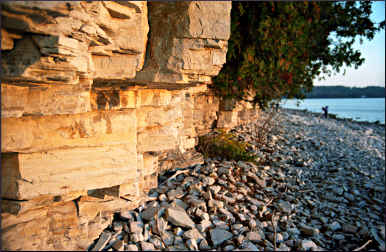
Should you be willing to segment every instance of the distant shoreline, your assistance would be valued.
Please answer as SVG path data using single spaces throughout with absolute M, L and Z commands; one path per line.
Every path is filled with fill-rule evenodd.
M 380 123 L 382 122 L 377 123 L 375 122 L 361 121 L 357 121 L 353 119 L 349 118 L 343 118 L 339 117 L 335 114 L 331 113 L 328 114 L 328 119 L 331 119 L 339 121 L 346 122 L 356 123 L 361 125 L 374 126 L 385 127 L 385 123 Z M 306 109 L 295 109 L 285 108 L 281 107 L 280 110 L 284 112 L 288 112 L 292 113 L 305 115 L 324 118 L 324 117 L 323 113 L 313 112 L 310 111 Z
M 346 98 L 385 98 L 386 96 L 385 91 L 385 87 L 377 86 L 357 87 L 335 86 L 314 86 L 311 92 L 305 93 L 305 97 L 309 99 L 318 98 L 337 98 L 341 99 Z
M 304 98 L 307 99 L 385 99 L 386 97 L 308 97 Z

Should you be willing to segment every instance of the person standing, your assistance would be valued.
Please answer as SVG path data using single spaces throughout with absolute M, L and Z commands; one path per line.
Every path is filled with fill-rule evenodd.
M 326 107 L 322 107 L 322 109 L 324 112 L 325 119 L 326 118 L 328 118 L 328 106 L 324 106 Z

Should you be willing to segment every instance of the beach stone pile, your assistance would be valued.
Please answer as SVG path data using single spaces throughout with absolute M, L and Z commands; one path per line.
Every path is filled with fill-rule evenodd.
M 160 185 L 149 192 L 149 200 L 136 209 L 117 213 L 113 222 L 90 247 L 90 250 L 106 250 L 110 251 L 133 250 L 244 250 L 252 251 L 269 250 L 287 251 L 292 250 L 340 250 L 351 251 L 357 249 L 385 251 L 385 211 L 384 207 L 385 193 L 385 130 L 384 126 L 320 118 L 307 113 L 285 110 L 275 116 L 273 128 L 267 136 L 267 142 L 262 146 L 258 130 L 262 122 L 238 127 L 232 131 L 242 140 L 251 144 L 251 151 L 257 155 L 257 162 L 229 161 L 218 158 L 206 159 L 204 165 L 197 165 L 184 170 L 178 170 L 160 176 Z

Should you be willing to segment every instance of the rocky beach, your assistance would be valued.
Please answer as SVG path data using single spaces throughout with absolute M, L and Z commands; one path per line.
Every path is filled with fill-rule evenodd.
M 385 126 L 381 125 L 328 118 L 302 111 L 282 109 L 272 117 L 272 125 L 262 146 L 259 132 L 265 117 L 253 124 L 239 126 L 231 131 L 242 141 L 249 143 L 252 151 L 257 157 L 255 162 L 224 160 L 220 157 L 216 158 L 206 158 L 203 164 L 162 174 L 159 178 L 159 185 L 149 193 L 145 202 L 136 209 L 115 214 L 113 223 L 90 245 L 89 250 L 106 250 L 110 251 L 135 250 L 247 250 L 251 251 L 272 250 L 286 251 L 293 250 L 304 250 L 385 251 Z

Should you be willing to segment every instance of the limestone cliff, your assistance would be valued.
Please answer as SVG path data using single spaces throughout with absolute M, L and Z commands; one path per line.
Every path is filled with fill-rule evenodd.
M 258 112 L 246 103 L 228 107 L 210 92 L 211 77 L 217 75 L 226 59 L 227 44 L 230 34 L 230 18 L 231 2 L 155 2 L 121 1 L 117 2 L 97 1 L 25 2 L 2 2 L 2 25 L 1 29 L 2 67 L 1 99 L 2 119 L 1 125 L 2 179 L 1 187 L 2 207 L 2 247 L 7 250 L 62 250 L 85 249 L 111 221 L 112 213 L 122 209 L 133 208 L 146 199 L 145 192 L 157 185 L 157 176 L 162 171 L 202 162 L 202 156 L 194 151 L 198 136 L 208 132 L 214 127 L 230 128 L 240 123 L 256 118 Z

